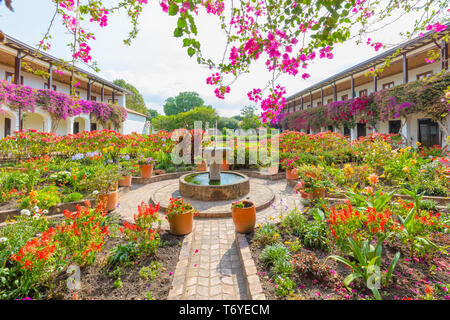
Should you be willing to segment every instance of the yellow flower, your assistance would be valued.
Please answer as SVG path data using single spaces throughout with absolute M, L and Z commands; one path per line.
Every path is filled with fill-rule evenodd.
M 416 159 L 412 159 L 411 162 L 413 165 L 417 164 L 417 160 Z
M 292 242 L 288 241 L 283 242 L 287 245 L 292 244 L 290 243 Z
M 279 237 L 280 235 L 277 233 L 274 234 L 275 237 Z
M 406 173 L 409 172 L 409 168 L 407 167 L 405 167 L 401 170 Z
M 418 140 L 416 143 L 417 146 L 420 146 L 421 144 Z

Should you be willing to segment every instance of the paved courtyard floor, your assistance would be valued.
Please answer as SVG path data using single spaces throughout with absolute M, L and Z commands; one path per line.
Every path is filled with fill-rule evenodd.
M 234 225 L 231 217 L 227 218 L 195 218 L 193 232 L 184 238 L 179 258 L 168 299 L 198 299 L 202 300 L 211 299 L 227 300 L 231 299 L 242 300 L 248 299 L 245 279 L 236 244 Z M 266 222 L 275 223 L 290 209 L 301 206 L 300 197 L 294 192 L 292 187 L 287 186 L 285 180 L 274 181 L 250 178 L 254 185 L 259 184 L 268 188 L 274 193 L 275 197 L 271 206 L 257 213 L 257 224 L 261 224 Z M 173 185 L 178 185 L 178 178 L 144 185 L 134 185 L 130 191 L 121 195 L 119 200 L 120 204 L 117 212 L 126 220 L 131 221 L 137 210 L 137 205 L 143 201 L 148 203 L 152 194 L 163 187 Z M 169 229 L 169 223 L 163 218 L 162 229 Z

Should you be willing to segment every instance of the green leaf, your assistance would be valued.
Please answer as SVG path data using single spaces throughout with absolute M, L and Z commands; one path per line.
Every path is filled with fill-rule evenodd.
M 187 51 L 188 51 L 188 54 L 191 58 L 195 53 L 196 52 L 194 48 L 190 47 Z
M 181 37 L 183 34 L 183 30 L 179 28 L 176 28 L 174 31 L 174 36 L 177 37 Z
M 397 252 L 392 260 L 388 269 L 388 271 L 385 278 L 385 282 L 384 285 L 387 286 L 394 270 L 397 263 L 400 257 L 400 252 Z
M 178 13 L 179 9 L 177 5 L 175 4 L 171 4 L 169 8 L 168 12 L 170 16 L 174 16 Z

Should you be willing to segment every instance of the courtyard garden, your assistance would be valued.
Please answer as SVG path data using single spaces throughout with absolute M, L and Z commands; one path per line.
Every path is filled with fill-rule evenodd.
M 246 269 L 244 254 L 235 248 L 232 219 L 237 231 L 245 233 L 263 295 L 269 299 L 449 299 L 450 270 L 448 257 L 450 214 L 449 155 L 447 149 L 439 147 L 405 146 L 400 136 L 376 134 L 351 142 L 341 134 L 329 132 L 310 134 L 288 131 L 250 143 L 236 138 L 234 153 L 223 164 L 223 169 L 245 173 L 251 177 L 251 189 L 264 184 L 274 195 L 268 206 L 259 208 L 253 218 L 238 225 L 234 211 L 255 208 L 252 202 L 223 201 L 234 217 L 220 215 L 231 248 L 222 255 L 222 243 L 219 239 L 203 243 L 205 235 L 214 239 L 214 231 L 201 231 L 214 217 L 203 215 L 202 207 L 168 193 L 166 209 L 151 201 L 149 193 L 166 179 L 168 185 L 185 172 L 202 171 L 202 163 L 173 165 L 170 154 L 179 141 L 166 131 L 151 135 L 125 135 L 109 130 L 87 132 L 63 137 L 29 130 L 0 140 L 1 159 L 0 170 L 0 299 L 170 299 L 172 291 L 179 287 L 180 272 L 199 271 L 216 250 L 219 265 L 229 263 L 229 269 L 237 272 L 235 297 L 256 298 L 250 289 L 253 285 L 239 269 Z M 279 147 L 279 162 L 276 173 L 259 175 L 264 168 L 257 164 L 250 164 L 252 149 L 264 145 L 274 145 L 275 138 Z M 203 135 L 203 147 L 214 146 L 217 139 L 202 132 L 190 132 Z M 239 143 L 244 144 L 246 163 L 236 165 Z M 176 231 L 171 222 L 187 214 L 191 217 L 181 224 L 184 230 Z M 218 266 L 207 275 L 205 287 L 212 287 L 213 272 L 227 270 Z M 205 245 L 214 246 L 218 246 L 204 257 Z M 187 289 L 181 289 L 185 298 Z

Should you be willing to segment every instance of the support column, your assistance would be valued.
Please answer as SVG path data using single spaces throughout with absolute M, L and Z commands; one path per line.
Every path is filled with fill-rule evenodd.
M 49 71 L 48 69 L 49 74 L 49 77 L 47 83 L 49 91 L 50 90 L 52 90 L 53 84 L 53 65 L 51 62 L 49 65 Z
M 21 73 L 21 59 L 22 61 L 21 51 L 18 51 L 16 56 L 15 59 L 15 66 L 14 70 L 15 70 L 14 78 L 14 82 L 16 85 L 20 85 Z M 18 116 L 19 122 L 19 131 L 23 130 L 22 129 L 22 108 L 19 104 Z
M 304 100 L 302 95 L 301 100 L 301 110 L 305 109 L 304 108 Z
M 310 99 L 310 108 L 314 107 L 313 106 L 312 92 L 310 91 L 309 95 Z
M 324 103 L 324 95 L 323 86 L 321 89 L 321 104 L 323 107 Z
M 333 97 L 335 103 L 337 100 L 337 87 L 335 82 L 332 86 L 333 86 Z
M 351 76 L 351 99 L 354 99 L 355 97 L 355 93 L 354 80 L 353 73 Z
M 404 53 L 403 56 L 403 82 L 404 84 L 408 83 L 408 60 L 406 56 L 406 53 Z
M 105 96 L 104 84 L 102 84 L 101 93 L 101 102 L 104 102 Z
M 357 126 L 354 127 L 350 129 L 350 134 L 351 140 L 356 140 L 357 138 Z
M 74 118 L 72 117 L 67 119 L 67 134 L 73 134 Z
M 87 90 L 87 99 L 88 101 L 91 100 L 91 81 L 92 80 L 88 79 Z
M 401 128 L 401 132 L 400 132 L 402 136 L 406 139 L 406 145 L 409 145 L 408 127 L 408 125 L 407 118 L 402 118 L 401 121 L 402 126 Z
M 374 87 L 373 86 L 374 92 L 377 92 L 377 76 L 374 76 L 373 79 L 373 85 Z
M 115 101 L 115 91 L 113 88 L 112 97 L 112 102 L 114 105 Z

